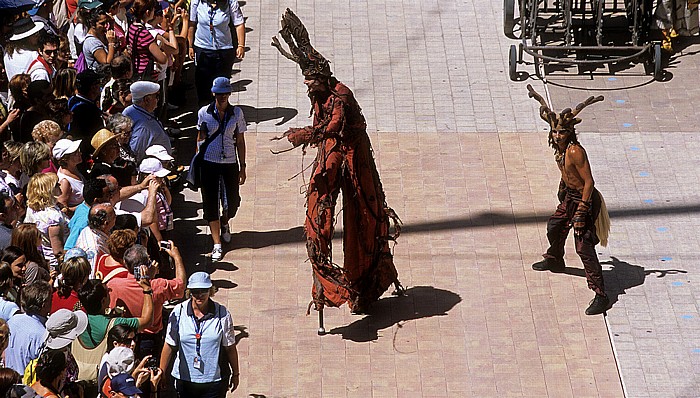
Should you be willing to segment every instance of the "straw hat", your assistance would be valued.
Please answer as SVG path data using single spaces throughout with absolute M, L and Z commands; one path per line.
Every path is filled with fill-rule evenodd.
M 91 145 L 95 150 L 93 155 L 97 155 L 103 147 L 111 141 L 115 140 L 118 136 L 113 133 L 107 129 L 100 129 L 93 137 L 91 140 Z

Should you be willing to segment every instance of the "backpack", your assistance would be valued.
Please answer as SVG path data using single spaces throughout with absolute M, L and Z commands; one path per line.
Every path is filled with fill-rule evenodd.
M 78 73 L 85 71 L 88 68 L 84 53 L 82 51 L 78 56 L 78 57 L 74 65 L 74 67 Z

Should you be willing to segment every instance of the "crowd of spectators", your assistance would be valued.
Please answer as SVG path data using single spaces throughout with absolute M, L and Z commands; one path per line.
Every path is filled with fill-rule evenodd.
M 244 118 L 239 108 L 226 109 L 231 88 L 229 81 L 234 60 L 244 57 L 245 28 L 238 4 L 235 0 L 18 0 L 0 3 L 0 143 L 0 397 L 124 397 L 141 396 L 220 397 L 238 385 L 239 370 L 231 313 L 211 298 L 215 291 L 208 273 L 196 272 L 188 277 L 178 246 L 172 241 L 174 214 L 169 186 L 178 176 L 176 164 L 189 163 L 189 159 L 178 159 L 171 142 L 181 132 L 171 127 L 167 114 L 178 107 L 168 102 L 169 93 L 183 85 L 183 68 L 188 57 L 193 61 L 198 105 L 212 111 L 198 116 L 224 120 L 221 143 L 209 146 L 222 154 L 217 160 L 207 151 L 206 164 L 220 164 L 234 178 L 234 187 L 245 180 Z M 216 224 L 213 259 L 221 259 L 221 235 L 230 240 L 228 223 L 239 203 L 237 190 L 208 179 L 206 221 L 219 222 L 219 201 L 225 205 L 220 224 Z M 204 141 L 212 134 L 199 120 L 197 140 Z

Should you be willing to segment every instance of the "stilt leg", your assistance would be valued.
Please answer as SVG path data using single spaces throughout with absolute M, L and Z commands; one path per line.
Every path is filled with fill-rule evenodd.
M 392 295 L 397 296 L 404 296 L 406 291 L 405 290 L 405 289 L 400 283 L 397 279 L 395 282 L 394 280 L 394 285 L 395 289 L 393 293 L 392 291 Z
M 318 310 L 319 318 L 318 317 L 319 321 L 318 335 L 320 336 L 325 335 L 326 331 L 324 327 L 323 308 L 322 308 Z

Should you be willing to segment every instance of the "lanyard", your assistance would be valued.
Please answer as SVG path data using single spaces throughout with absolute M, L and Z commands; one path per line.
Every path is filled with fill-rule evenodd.
M 209 27 L 212 44 L 212 48 L 216 48 L 215 39 L 215 31 L 213 22 L 214 20 L 216 10 L 215 5 L 216 4 L 212 5 L 210 2 L 209 5 L 210 8 L 208 13 L 209 15 Z
M 201 323 L 196 319 L 194 315 L 192 315 L 192 319 L 194 324 L 195 329 L 196 349 L 197 357 L 201 357 L 200 351 L 201 347 L 201 339 L 202 335 L 201 333 L 203 330 L 203 325 L 205 321 L 206 320 L 202 320 Z

